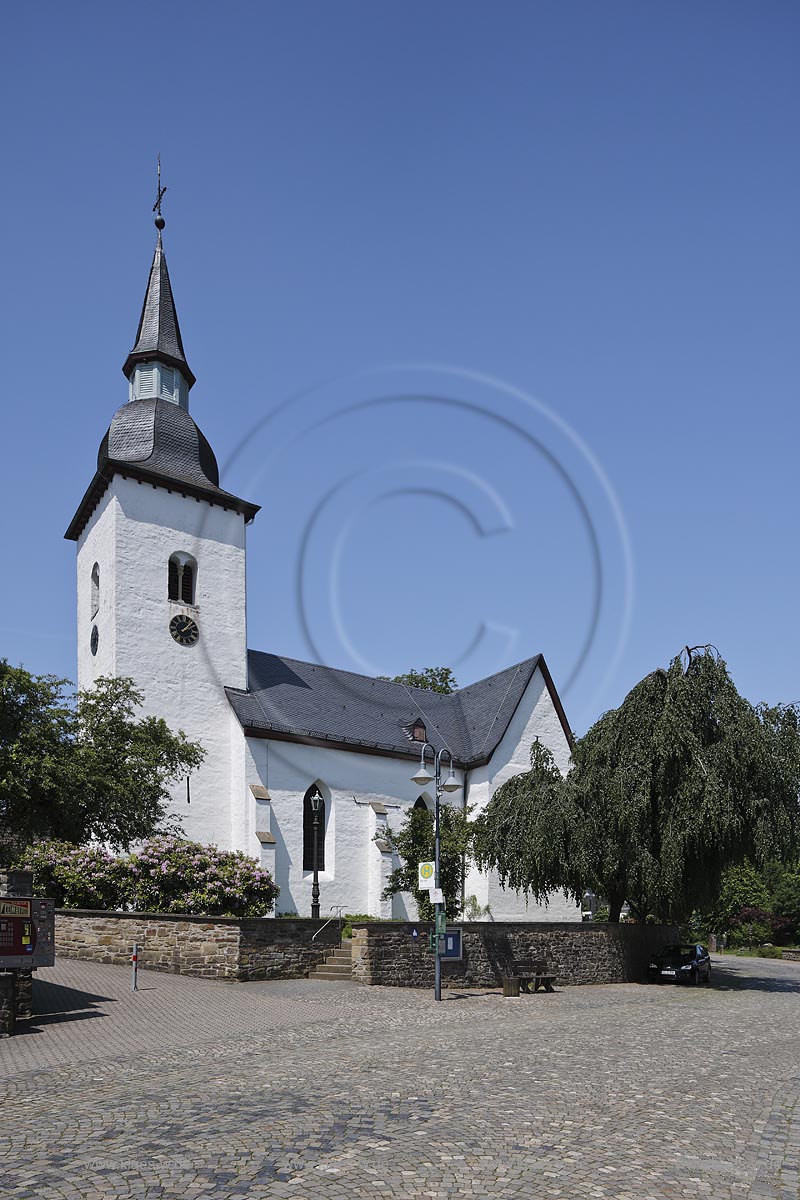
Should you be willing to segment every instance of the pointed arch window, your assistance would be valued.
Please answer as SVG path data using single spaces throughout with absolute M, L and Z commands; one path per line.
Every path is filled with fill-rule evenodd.
M 95 561 L 91 573 L 91 600 L 90 619 L 94 619 L 97 615 L 99 610 L 100 596 L 100 571 L 99 564 Z
M 195 605 L 196 581 L 196 575 L 197 563 L 188 555 L 180 553 L 171 556 L 168 563 L 168 596 L 169 600 L 190 605 Z
M 318 785 L 314 784 L 305 793 L 303 804 L 303 870 L 310 872 L 314 870 L 314 822 L 315 816 L 312 804 L 312 797 L 318 797 L 321 802 L 318 814 L 317 871 L 325 871 L 325 851 L 326 807 L 324 798 Z
M 419 796 L 412 807 L 416 810 L 429 811 L 429 807 L 424 797 L 423 796 Z

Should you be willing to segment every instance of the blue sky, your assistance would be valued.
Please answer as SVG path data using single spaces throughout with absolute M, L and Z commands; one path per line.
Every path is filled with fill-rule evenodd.
M 249 534 L 249 645 L 381 673 L 450 662 L 462 683 L 543 650 L 579 733 L 645 673 L 689 644 L 714 642 L 751 700 L 798 699 L 796 484 L 798 373 L 798 7 L 792 3 L 344 4 L 37 4 L 4 11 L 0 79 L 4 114 L 2 211 L 4 412 L 3 530 L 6 571 L 0 613 L 0 653 L 32 670 L 74 676 L 74 546 L 61 536 L 92 474 L 98 442 L 127 389 L 120 368 L 132 343 L 153 248 L 154 157 L 160 150 L 167 187 L 165 245 L 189 363 L 197 376 L 190 410 L 216 450 L 227 487 L 264 506 Z

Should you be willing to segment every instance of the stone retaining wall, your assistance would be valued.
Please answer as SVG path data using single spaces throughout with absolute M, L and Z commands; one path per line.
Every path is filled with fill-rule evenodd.
M 130 964 L 133 944 L 138 943 L 140 968 L 192 976 L 237 981 L 301 978 L 321 962 L 338 942 L 337 924 L 330 924 L 313 943 L 312 937 L 324 922 L 304 919 L 245 919 L 162 914 L 131 913 L 84 910 L 56 910 L 56 953 L 62 956 L 120 965 Z
M 462 923 L 463 960 L 442 963 L 442 986 L 473 987 L 492 987 L 500 985 L 502 975 L 514 973 L 514 963 L 545 959 L 560 985 L 645 981 L 650 954 L 662 946 L 680 938 L 677 926 L 592 923 L 479 923 Z M 366 984 L 399 986 L 432 987 L 434 980 L 434 954 L 428 950 L 429 923 L 372 922 L 353 925 L 353 979 Z M 418 928 L 418 940 L 412 937 L 412 929 Z
M 13 972 L 0 972 L 0 1038 L 12 1037 L 15 1032 L 16 1018 L 16 981 Z
M 0 896 L 32 896 L 33 872 L 10 868 L 1 868 L 0 873 Z

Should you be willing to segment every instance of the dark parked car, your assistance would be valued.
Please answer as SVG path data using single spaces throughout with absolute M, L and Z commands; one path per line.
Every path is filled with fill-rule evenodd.
M 648 976 L 651 982 L 680 982 L 696 984 L 702 981 L 707 985 L 711 983 L 711 963 L 709 954 L 706 948 L 699 944 L 681 943 L 666 946 L 652 957 L 649 962 Z

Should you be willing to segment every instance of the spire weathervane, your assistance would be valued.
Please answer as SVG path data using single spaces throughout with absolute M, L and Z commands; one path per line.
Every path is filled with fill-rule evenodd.
M 165 221 L 161 212 L 161 204 L 163 196 L 167 190 L 166 186 L 161 187 L 161 173 L 160 152 L 157 157 L 157 197 L 154 205 L 152 211 L 157 214 L 154 222 L 160 234 L 161 230 L 165 227 Z

